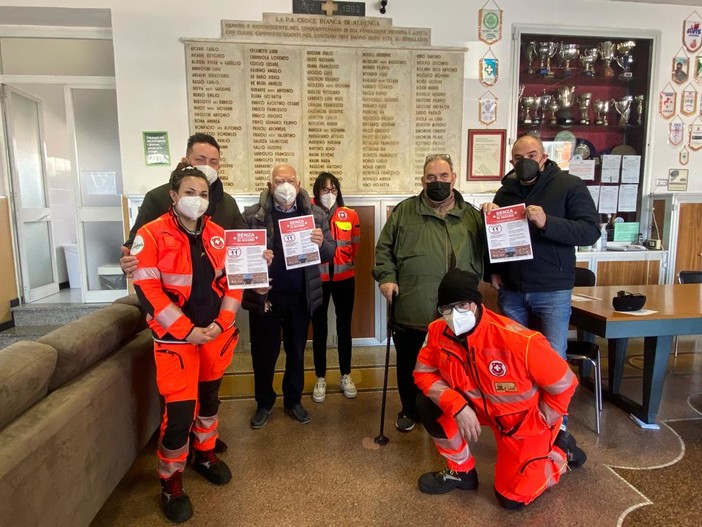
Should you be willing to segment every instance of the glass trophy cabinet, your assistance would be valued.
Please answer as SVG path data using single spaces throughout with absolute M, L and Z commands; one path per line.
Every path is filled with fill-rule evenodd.
M 617 220 L 631 222 L 639 221 L 646 150 L 646 131 L 649 118 L 653 38 L 601 35 L 545 34 L 533 32 L 523 32 L 518 35 L 518 70 L 517 135 L 532 134 L 541 138 L 550 157 L 563 168 L 582 176 L 597 202 L 600 187 L 637 183 L 636 211 L 619 212 L 602 216 L 602 222 Z M 619 162 L 628 164 L 615 181 L 611 157 L 605 159 L 605 169 L 603 174 L 603 155 L 622 156 Z M 590 159 L 592 163 L 577 163 Z

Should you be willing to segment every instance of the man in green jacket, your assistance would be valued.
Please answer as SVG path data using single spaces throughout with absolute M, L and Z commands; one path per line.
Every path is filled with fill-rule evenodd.
M 418 392 L 412 376 L 418 353 L 425 339 L 429 323 L 438 317 L 436 306 L 438 285 L 447 271 L 457 267 L 482 277 L 486 242 L 483 217 L 477 209 L 465 201 L 460 193 L 454 189 L 456 177 L 450 155 L 427 155 L 422 180 L 423 191 L 419 195 L 404 200 L 396 206 L 386 222 L 376 245 L 373 275 L 379 286 L 381 294 L 390 302 L 395 301 L 393 336 L 396 353 L 398 388 L 402 405 L 396 424 L 397 430 L 409 432 L 413 429 L 418 418 L 416 399 Z

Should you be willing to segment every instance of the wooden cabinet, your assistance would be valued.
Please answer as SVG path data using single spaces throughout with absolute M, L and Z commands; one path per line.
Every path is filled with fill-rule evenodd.
M 518 135 L 531 134 L 540 137 L 544 143 L 550 158 L 567 170 L 571 159 L 590 159 L 595 161 L 594 180 L 586 180 L 587 186 L 619 185 L 621 181 L 602 181 L 601 155 L 641 155 L 638 179 L 639 191 L 637 211 L 640 207 L 646 144 L 646 129 L 650 96 L 649 92 L 653 39 L 623 36 L 583 36 L 560 34 L 526 33 L 519 33 L 519 103 L 516 117 Z M 615 214 L 627 221 L 638 221 L 638 212 L 628 211 Z M 596 200 L 599 193 L 592 189 Z
M 609 251 L 599 252 L 592 251 L 588 252 L 577 252 L 577 266 L 589 268 L 596 274 L 596 286 L 620 285 L 624 286 L 633 285 L 652 285 L 665 283 L 665 271 L 667 267 L 668 255 L 667 251 L 635 251 L 627 252 Z

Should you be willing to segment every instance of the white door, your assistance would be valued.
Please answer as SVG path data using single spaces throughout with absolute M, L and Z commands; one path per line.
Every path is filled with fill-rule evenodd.
M 122 215 L 122 177 L 117 115 L 116 91 L 113 86 L 66 86 L 65 93 L 67 120 L 74 147 L 74 178 L 76 182 L 77 236 L 81 265 L 81 289 L 84 302 L 110 302 L 127 294 L 126 281 L 119 267 L 120 249 L 125 238 Z
M 56 256 L 53 241 L 46 172 L 46 157 L 44 137 L 43 116 L 41 101 L 13 87 L 2 85 L 3 109 L 10 165 L 12 201 L 15 218 L 21 283 L 24 302 L 31 302 L 59 292 Z

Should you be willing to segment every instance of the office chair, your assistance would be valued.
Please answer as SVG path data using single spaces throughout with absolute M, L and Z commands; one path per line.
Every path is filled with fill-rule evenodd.
M 584 373 L 584 366 L 588 363 L 593 366 L 594 372 L 595 417 L 596 433 L 600 434 L 600 415 L 603 409 L 602 396 L 602 388 L 600 352 L 598 344 L 591 342 L 580 340 L 568 340 L 566 354 L 568 362 L 579 361 L 579 371 L 581 379 Z M 584 268 L 576 267 L 575 272 L 575 287 L 594 286 L 596 282 L 596 276 L 591 270 Z
M 702 283 L 702 271 L 688 270 L 681 270 L 678 275 L 678 283 L 685 284 Z M 674 357 L 677 358 L 678 354 L 678 337 L 679 336 L 675 335 Z

